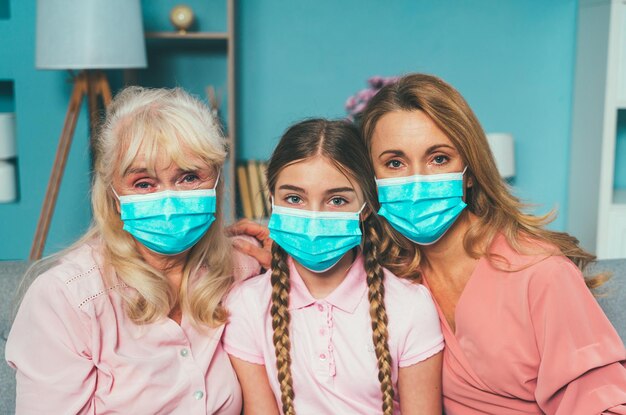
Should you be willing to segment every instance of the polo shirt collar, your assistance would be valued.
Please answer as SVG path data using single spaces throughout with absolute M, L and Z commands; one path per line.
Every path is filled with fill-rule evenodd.
M 290 294 L 290 302 L 289 309 L 292 310 L 306 307 L 320 301 L 324 301 L 341 310 L 350 313 L 354 312 L 367 291 L 366 275 L 363 257 L 359 251 L 355 260 L 350 267 L 347 272 L 346 278 L 341 282 L 339 286 L 324 299 L 315 299 L 309 291 L 297 270 L 291 257 L 288 258 L 288 263 L 290 274 L 290 281 L 291 285 Z

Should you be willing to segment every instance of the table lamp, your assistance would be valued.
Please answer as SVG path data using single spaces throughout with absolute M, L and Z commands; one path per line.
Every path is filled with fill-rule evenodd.
M 488 133 L 487 138 L 488 142 L 496 163 L 497 169 L 503 179 L 512 179 L 515 175 L 514 143 L 513 136 L 509 133 Z
M 30 255 L 31 261 L 41 257 L 55 205 L 74 131 L 80 111 L 83 98 L 87 97 L 91 132 L 90 137 L 96 132 L 99 119 L 99 99 L 106 107 L 112 98 L 106 75 L 100 70 L 111 69 L 143 68 L 147 66 L 145 44 L 140 0 L 37 0 L 36 34 L 36 67 L 40 69 L 71 70 L 73 89 L 38 224 Z

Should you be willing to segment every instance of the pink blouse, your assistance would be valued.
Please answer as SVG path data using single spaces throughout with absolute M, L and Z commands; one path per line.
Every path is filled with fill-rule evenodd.
M 363 257 L 359 255 L 340 285 L 324 299 L 316 299 L 311 295 L 291 260 L 289 264 L 291 288 L 289 296 L 291 354 L 295 409 L 298 414 L 341 414 L 376 415 L 381 413 L 382 397 L 373 341 Z M 385 270 L 385 301 L 388 318 L 389 347 L 392 358 L 392 382 L 397 387 L 398 368 L 413 365 L 437 353 L 444 347 L 442 334 L 432 298 L 426 287 L 401 280 Z M 239 359 L 265 366 L 276 401 L 280 402 L 280 387 L 278 383 L 271 314 L 271 270 L 265 274 L 245 281 L 229 294 L 227 304 L 231 317 L 224 334 L 223 340 L 226 351 Z M 394 414 L 400 414 L 397 390 Z
M 443 377 L 444 407 L 447 415 L 486 414 L 532 414 L 587 415 L 603 413 L 626 414 L 626 351 L 618 335 L 587 288 L 578 268 L 565 257 L 523 256 L 513 251 L 502 235 L 494 241 L 491 252 L 509 259 L 513 273 L 496 269 L 485 257 L 480 260 L 464 290 L 456 308 L 456 332 L 452 331 L 442 313 L 438 309 L 446 344 L 444 352 Z
M 220 342 L 223 327 L 204 331 L 196 329 L 184 314 L 180 325 L 168 318 L 146 325 L 136 325 L 126 316 L 119 290 L 132 291 L 128 287 L 106 288 L 103 282 L 103 262 L 97 245 L 85 244 L 62 258 L 59 264 L 37 278 L 27 292 L 11 330 L 6 347 L 6 360 L 17 372 L 16 413 L 21 414 L 102 414 L 113 413 L 136 414 L 208 414 L 239 415 L 242 407 L 241 392 L 234 372 Z M 258 262 L 236 253 L 236 270 L 242 277 L 258 273 Z

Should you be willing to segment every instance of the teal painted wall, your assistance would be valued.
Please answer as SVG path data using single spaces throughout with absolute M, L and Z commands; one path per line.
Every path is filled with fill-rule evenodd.
M 343 117 L 346 98 L 365 86 L 367 77 L 421 71 L 439 75 L 457 87 L 469 101 L 487 131 L 509 131 L 515 135 L 518 173 L 515 183 L 519 196 L 540 206 L 539 213 L 557 207 L 561 213 L 552 227 L 562 230 L 567 209 L 567 179 L 577 0 L 478 0 L 463 2 L 451 0 L 395 0 L 391 2 L 352 0 L 333 1 L 327 0 L 239 0 L 237 24 L 238 106 L 238 158 L 267 158 L 284 129 L 291 123 L 307 116 Z M 0 0 L 0 80 L 14 80 L 14 103 L 18 125 L 20 199 L 18 203 L 0 204 L 0 259 L 27 258 L 70 94 L 65 73 L 34 69 L 35 0 L 10 0 L 7 19 L 2 19 Z M 67 245 L 87 228 L 90 218 L 88 196 L 89 179 L 86 118 L 84 110 L 77 129 L 46 251 L 50 253 Z M 222 58 L 205 57 L 188 44 L 190 57 L 170 51 L 162 70 L 175 69 L 177 76 L 166 81 L 158 74 L 138 73 L 149 83 L 180 84 L 201 95 L 213 69 L 224 64 Z M 225 11 L 221 2 L 187 1 L 198 12 L 207 4 L 216 9 L 198 13 L 200 30 L 222 30 Z M 174 4 L 169 0 L 144 1 L 146 29 L 167 28 L 167 10 Z M 223 85 L 224 79 L 218 77 L 216 84 Z M 151 59 L 153 69 L 158 61 Z
M 65 72 L 36 70 L 34 65 L 35 19 L 36 0 L 10 0 L 8 8 L 10 12 L 8 19 L 0 19 L 0 81 L 13 80 L 13 106 L 16 113 L 18 154 L 19 200 L 14 203 L 0 204 L 0 259 L 23 259 L 28 256 L 64 119 L 72 87 Z M 89 198 L 89 185 L 90 179 L 88 158 L 86 108 L 78 122 L 73 144 L 66 168 L 66 173 L 60 190 L 56 213 L 51 223 L 46 253 L 55 251 L 63 247 L 86 229 L 90 221 Z

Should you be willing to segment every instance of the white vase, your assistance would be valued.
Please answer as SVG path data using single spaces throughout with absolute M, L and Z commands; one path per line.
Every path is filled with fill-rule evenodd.
M 6 160 L 17 156 L 16 136 L 15 132 L 16 130 L 15 113 L 0 113 L 0 160 Z

